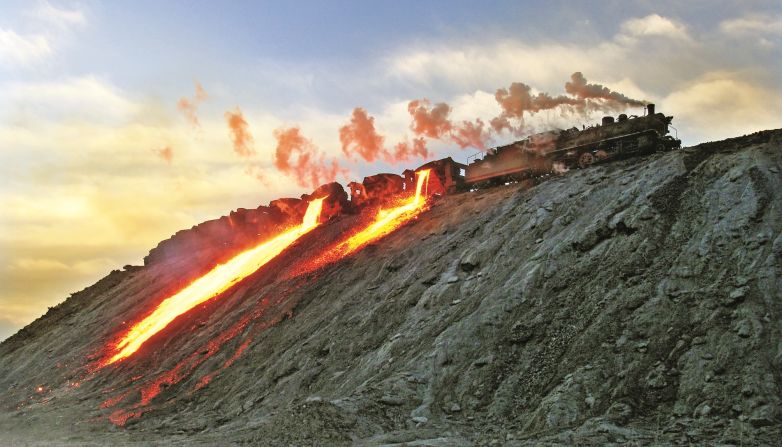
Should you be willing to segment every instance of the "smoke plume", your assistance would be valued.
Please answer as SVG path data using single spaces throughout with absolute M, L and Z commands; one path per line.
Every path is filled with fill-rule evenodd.
M 194 127 L 200 127 L 200 123 L 197 116 L 197 109 L 200 104 L 208 98 L 207 94 L 200 83 L 196 80 L 195 85 L 195 96 L 191 99 L 183 97 L 178 101 L 177 106 L 178 110 L 182 113 L 187 121 Z
M 404 161 L 419 157 L 425 159 L 429 157 L 429 153 L 426 144 L 426 142 L 423 137 L 413 138 L 412 142 L 406 140 L 398 143 L 395 147 L 393 156 L 396 161 Z
M 448 117 L 452 108 L 446 103 L 438 103 L 432 107 L 428 99 L 412 100 L 408 105 L 408 110 L 413 120 L 410 127 L 417 136 L 425 136 L 434 139 L 440 139 L 451 131 L 452 125 Z
M 490 121 L 490 124 L 495 131 L 499 132 L 504 129 L 515 130 L 508 119 L 523 120 L 524 113 L 533 114 L 543 110 L 550 110 L 562 105 L 579 105 L 579 100 L 562 95 L 553 97 L 546 93 L 541 92 L 536 95 L 532 95 L 530 86 L 520 82 L 513 82 L 508 89 L 502 88 L 498 89 L 495 94 L 495 98 L 502 110 L 501 114 Z
M 645 102 L 629 98 L 621 93 L 613 91 L 606 87 L 599 84 L 589 84 L 581 72 L 576 72 L 571 75 L 571 81 L 565 83 L 565 91 L 569 94 L 577 97 L 582 100 L 602 100 L 597 105 L 599 110 L 601 104 L 604 108 L 613 109 L 621 109 L 628 106 L 644 106 Z
M 350 159 L 354 159 L 353 155 L 357 154 L 367 162 L 372 162 L 382 157 L 388 160 L 390 156 L 383 146 L 384 142 L 384 137 L 377 132 L 374 126 L 374 117 L 368 116 L 367 111 L 360 107 L 358 107 L 353 110 L 350 122 L 339 129 L 339 137 L 342 147 L 342 152 Z
M 412 117 L 411 130 L 419 137 L 425 136 L 432 139 L 447 140 L 453 141 L 462 148 L 471 147 L 484 148 L 489 138 L 489 135 L 482 120 L 478 119 L 474 121 L 463 121 L 456 126 L 449 118 L 451 107 L 445 103 L 439 103 L 433 106 L 427 99 L 412 100 L 408 105 L 408 111 Z
M 451 138 L 460 148 L 473 147 L 485 150 L 486 144 L 490 137 L 488 132 L 485 128 L 485 123 L 479 118 L 472 122 L 463 120 L 461 124 L 454 126 L 451 134 Z
M 407 136 L 391 148 L 385 148 L 386 138 L 375 128 L 375 119 L 362 107 L 354 108 L 348 121 L 338 129 L 342 152 L 347 160 L 361 160 L 371 163 L 381 160 L 392 163 L 418 158 L 427 159 L 432 155 L 427 146 L 429 139 L 457 144 L 461 148 L 473 147 L 484 150 L 493 136 L 507 129 L 518 136 L 532 129 L 523 122 L 527 117 L 548 110 L 555 110 L 563 116 L 574 115 L 582 117 L 593 111 L 612 111 L 645 104 L 598 84 L 589 84 L 581 72 L 575 72 L 565 84 L 565 94 L 552 95 L 545 92 L 535 92 L 529 85 L 514 81 L 509 87 L 496 89 L 495 98 L 501 110 L 500 114 L 487 122 L 479 118 L 455 122 L 450 117 L 453 108 L 444 102 L 433 104 L 427 99 L 412 100 L 408 104 L 412 137 Z M 348 175 L 348 171 L 334 159 L 327 161 L 325 156 L 312 141 L 302 135 L 298 126 L 275 129 L 276 148 L 274 155 L 274 166 L 278 171 L 295 179 L 299 186 L 315 188 L 326 182 L 333 181 L 337 175 Z M 253 140 L 241 110 L 225 113 L 236 153 L 243 157 L 254 156 Z M 245 172 L 261 181 L 268 182 L 269 178 L 260 166 L 249 164 Z M 537 148 L 554 143 L 544 139 L 553 138 L 554 132 L 529 137 L 537 140 Z M 207 96 L 198 84 L 194 101 L 200 101 Z
M 169 146 L 165 146 L 165 147 L 157 149 L 153 149 L 154 152 L 162 159 L 170 165 L 173 159 L 173 149 Z
M 502 110 L 501 114 L 490 121 L 490 125 L 495 132 L 509 130 L 517 134 L 522 131 L 525 114 L 530 115 L 546 110 L 560 108 L 563 113 L 577 114 L 584 115 L 591 111 L 614 111 L 621 110 L 629 106 L 643 106 L 645 102 L 629 98 L 621 93 L 615 92 L 599 84 L 589 84 L 581 72 L 576 72 L 571 75 L 571 80 L 565 83 L 565 90 L 568 95 L 562 95 L 552 96 L 548 93 L 542 92 L 532 95 L 530 86 L 520 82 L 513 82 L 508 89 L 501 88 L 496 91 L 495 98 Z M 517 120 L 520 126 L 514 127 L 511 123 L 511 119 Z
M 294 178 L 299 186 L 316 188 L 325 183 L 334 181 L 337 175 L 347 173 L 344 169 L 340 167 L 336 160 L 327 163 L 324 156 L 313 143 L 302 135 L 298 126 L 288 128 L 281 128 L 274 131 L 274 136 L 277 142 L 274 158 L 275 167 L 280 171 Z
M 225 112 L 225 116 L 229 129 L 229 131 L 233 144 L 234 151 L 241 157 L 248 157 L 253 156 L 255 152 L 252 146 L 254 140 L 248 128 L 248 125 L 241 111 L 238 107 L 233 111 L 229 111 Z

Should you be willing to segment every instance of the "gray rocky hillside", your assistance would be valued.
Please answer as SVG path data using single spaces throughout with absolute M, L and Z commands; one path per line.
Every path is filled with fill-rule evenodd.
M 148 308 L 178 280 L 164 261 L 116 272 L 73 296 L 0 346 L 0 438 L 11 445 L 37 442 L 62 444 L 271 445 L 779 445 L 782 438 L 782 274 L 782 130 L 777 130 L 568 172 L 530 188 L 514 185 L 444 197 L 415 221 L 350 258 L 311 273 L 299 274 L 296 267 L 352 226 L 359 217 L 346 215 L 325 223 L 225 297 L 182 317 L 125 363 L 92 372 L 85 367 L 123 322 Z

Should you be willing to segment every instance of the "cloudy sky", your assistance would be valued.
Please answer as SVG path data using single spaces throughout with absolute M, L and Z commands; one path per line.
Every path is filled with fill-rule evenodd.
M 410 100 L 428 98 L 432 105 L 446 102 L 450 122 L 488 122 L 502 112 L 494 93 L 516 81 L 526 83 L 533 93 L 563 94 L 573 72 L 633 99 L 655 102 L 659 110 L 675 116 L 674 123 L 685 145 L 782 126 L 782 7 L 778 1 L 595 1 L 495 1 L 479 6 L 474 1 L 426 2 L 295 1 L 291 2 L 136 1 L 132 2 L 4 0 L 0 5 L 0 340 L 75 292 L 125 264 L 138 262 L 158 241 L 181 229 L 241 207 L 252 208 L 281 196 L 297 196 L 312 189 L 309 184 L 336 174 L 339 182 L 379 171 L 397 171 L 423 163 L 420 150 L 404 159 L 389 157 L 398 143 L 412 147 L 418 137 L 431 158 L 451 155 L 462 159 L 478 150 L 474 147 L 459 148 L 453 140 L 411 128 Z M 553 109 L 524 117 L 526 129 L 585 124 L 600 119 Z M 386 157 L 343 151 L 342 127 L 358 146 L 371 147 Z M 488 144 L 501 144 L 514 138 L 505 131 L 481 134 Z M 310 154 L 315 163 L 304 166 L 295 157 Z M 359 132 L 370 125 L 373 138 L 361 140 Z M 299 178 L 305 170 L 320 176 Z

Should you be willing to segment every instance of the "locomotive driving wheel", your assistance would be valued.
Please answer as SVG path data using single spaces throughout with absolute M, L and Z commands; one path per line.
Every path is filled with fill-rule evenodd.
M 580 155 L 578 160 L 578 164 L 580 168 L 585 168 L 589 166 L 594 163 L 595 159 L 594 155 L 590 152 L 585 152 Z

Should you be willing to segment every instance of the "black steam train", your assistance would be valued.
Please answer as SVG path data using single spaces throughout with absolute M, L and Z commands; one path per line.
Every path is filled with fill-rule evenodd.
M 427 190 L 432 193 L 441 195 L 529 179 L 577 168 L 586 168 L 594 164 L 638 155 L 680 148 L 682 142 L 668 133 L 673 117 L 655 112 L 655 104 L 647 104 L 645 116 L 629 116 L 621 113 L 616 120 L 611 116 L 604 117 L 601 124 L 580 130 L 576 128 L 540 133 L 501 147 L 492 148 L 464 164 L 456 162 L 449 157 L 427 163 L 414 170 L 406 170 L 401 178 L 393 174 L 381 174 L 365 178 L 363 183 L 351 182 L 351 201 L 363 203 L 381 200 L 392 192 L 401 192 L 415 187 L 415 171 L 427 168 L 432 169 Z
M 679 148 L 682 142 L 669 134 L 669 127 L 673 117 L 655 112 L 654 103 L 646 106 L 647 113 L 643 116 L 629 116 L 621 113 L 616 120 L 611 116 L 603 117 L 602 124 L 581 130 L 575 128 L 559 131 L 552 131 L 534 135 L 506 146 L 491 149 L 480 159 L 476 159 L 465 167 L 464 184 L 468 186 L 519 180 L 542 174 L 576 168 L 585 168 L 596 163 L 636 155 Z

